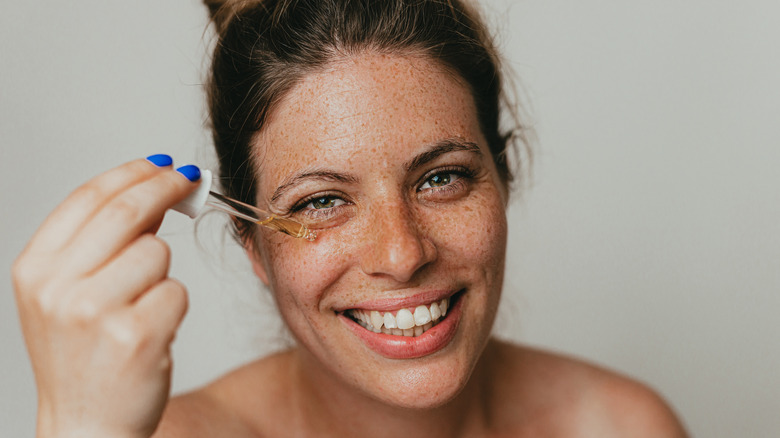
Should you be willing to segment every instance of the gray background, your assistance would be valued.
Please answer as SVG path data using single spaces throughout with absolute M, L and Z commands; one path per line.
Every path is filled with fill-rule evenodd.
M 486 8 L 510 64 L 522 81 L 539 139 L 534 178 L 512 204 L 506 293 L 497 331 L 506 337 L 585 358 L 646 381 L 667 397 L 694 435 L 704 437 L 775 437 L 780 435 L 780 268 L 780 75 L 780 4 L 775 0 L 503 1 L 491 1 Z M 127 160 L 160 152 L 172 153 L 177 162 L 212 166 L 201 91 L 204 54 L 210 43 L 204 9 L 197 1 L 69 2 L 47 1 L 5 3 L 0 19 L 0 130 L 2 179 L 0 315 L 0 436 L 33 436 L 36 396 L 13 302 L 8 267 L 47 213 L 71 190 L 90 177 Z M 225 234 L 223 217 L 212 215 L 197 223 L 171 212 L 161 232 L 173 247 L 173 271 L 191 290 L 191 309 L 175 344 L 175 391 L 196 387 L 247 360 L 282 345 L 282 335 L 266 292 L 259 289 L 240 251 Z

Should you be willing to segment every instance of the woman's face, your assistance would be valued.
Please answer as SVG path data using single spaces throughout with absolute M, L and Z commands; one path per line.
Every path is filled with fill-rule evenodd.
M 253 258 L 255 271 L 273 292 L 281 314 L 301 346 L 307 377 L 357 390 L 378 400 L 406 407 L 434 407 L 451 399 L 464 387 L 489 337 L 502 287 L 507 231 L 505 213 L 506 194 L 478 123 L 475 106 L 467 86 L 437 64 L 422 58 L 364 54 L 342 60 L 298 83 L 276 107 L 262 134 L 257 138 L 255 159 L 260 204 L 311 225 L 319 233 L 314 243 L 266 230 L 259 230 Z

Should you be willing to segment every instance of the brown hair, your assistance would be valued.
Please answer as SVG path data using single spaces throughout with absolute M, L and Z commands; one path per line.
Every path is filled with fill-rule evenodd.
M 505 157 L 513 132 L 500 129 L 502 89 L 502 77 L 492 41 L 476 11 L 460 0 L 252 0 L 225 1 L 205 0 L 218 32 L 207 89 L 211 124 L 224 189 L 227 195 L 251 204 L 256 203 L 251 148 L 252 140 L 261 129 L 275 105 L 303 77 L 322 68 L 335 59 L 369 50 L 381 53 L 422 55 L 438 62 L 458 75 L 469 85 L 476 105 L 478 118 L 502 181 L 507 185 L 514 179 Z M 236 222 L 236 230 L 241 240 L 251 238 L 253 227 Z

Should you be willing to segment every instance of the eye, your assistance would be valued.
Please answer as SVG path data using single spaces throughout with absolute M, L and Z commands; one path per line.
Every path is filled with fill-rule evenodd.
M 355 213 L 354 203 L 353 205 L 343 193 L 318 193 L 303 199 L 294 206 L 288 213 L 294 219 L 299 220 L 311 229 L 318 230 L 338 226 L 348 221 Z
M 472 188 L 476 173 L 471 168 L 462 166 L 453 166 L 449 167 L 435 169 L 425 175 L 421 181 L 421 183 L 416 190 L 421 199 L 437 202 L 443 202 L 456 200 L 468 194 Z
M 465 171 L 457 170 L 444 170 L 431 174 L 424 180 L 423 184 L 419 187 L 418 191 L 443 188 L 451 185 L 457 182 L 467 175 Z
M 333 196 L 322 196 L 315 198 L 311 199 L 303 208 L 309 208 L 317 210 L 333 208 L 344 204 L 343 200 L 337 197 Z
M 442 187 L 450 184 L 459 178 L 459 176 L 453 173 L 442 172 L 434 175 L 428 178 L 420 188 L 421 189 Z

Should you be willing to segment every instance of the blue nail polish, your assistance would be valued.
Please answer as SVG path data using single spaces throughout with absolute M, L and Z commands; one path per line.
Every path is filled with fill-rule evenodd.
M 178 168 L 175 170 L 187 178 L 189 181 L 194 182 L 199 180 L 201 176 L 200 170 L 197 166 L 193 165 L 186 165 Z
M 152 163 L 159 167 L 164 167 L 171 166 L 173 162 L 173 158 L 168 155 L 164 154 L 157 154 L 146 157 L 147 160 Z

